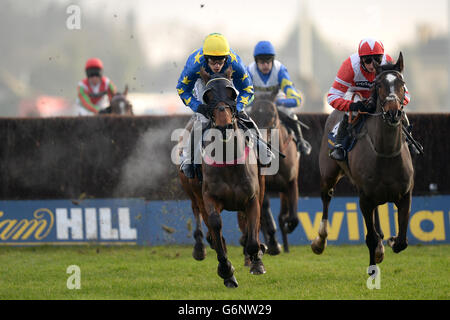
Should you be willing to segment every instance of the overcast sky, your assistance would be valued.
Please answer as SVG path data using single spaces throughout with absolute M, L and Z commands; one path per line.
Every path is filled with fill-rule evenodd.
M 201 45 L 201 40 L 210 32 L 221 32 L 227 37 L 232 47 L 243 46 L 252 46 L 262 39 L 270 40 L 278 47 L 284 45 L 288 35 L 299 19 L 302 5 L 298 0 L 166 0 L 162 1 L 148 0 L 117 1 L 113 0 L 98 0 L 83 3 L 83 9 L 98 10 L 107 14 L 117 14 L 117 24 L 125 17 L 125 13 L 130 9 L 135 10 L 138 20 L 138 25 L 150 62 L 158 63 L 166 59 L 178 59 Z M 323 39 L 344 50 L 355 51 L 361 38 L 372 36 L 382 40 L 388 52 L 395 52 L 415 37 L 417 24 L 429 24 L 435 34 L 448 32 L 448 16 L 449 12 L 447 0 L 380 0 L 372 1 L 350 0 L 303 0 L 306 4 L 313 23 Z M 197 30 L 196 34 L 188 34 L 193 30 Z

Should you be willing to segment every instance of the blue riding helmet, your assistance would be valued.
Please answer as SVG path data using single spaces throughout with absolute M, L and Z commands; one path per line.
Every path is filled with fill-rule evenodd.
M 254 49 L 254 57 L 256 57 L 262 55 L 270 55 L 275 56 L 275 50 L 272 44 L 268 41 L 261 41 L 257 43 Z

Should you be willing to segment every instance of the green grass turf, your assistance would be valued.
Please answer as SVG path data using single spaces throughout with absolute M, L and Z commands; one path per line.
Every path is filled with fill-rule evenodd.
M 242 248 L 232 246 L 228 247 L 228 256 L 236 270 L 235 275 L 240 286 L 236 289 L 227 289 L 217 274 L 217 261 L 215 252 L 208 247 L 207 259 L 199 262 L 192 259 L 192 246 L 127 247 L 79 246 L 63 247 L 0 247 L 0 299 L 201 299 L 360 299 L 450 299 L 450 245 L 410 246 L 399 254 L 395 254 L 387 247 L 384 261 L 379 265 L 381 272 L 381 289 L 368 290 L 367 285 L 368 250 L 364 245 L 342 246 L 329 245 L 321 256 L 313 254 L 309 246 L 292 246 L 291 253 L 262 257 L 268 273 L 261 275 L 251 275 L 243 263 Z M 65 272 L 70 265 L 79 265 L 81 272 L 81 290 L 71 290 L 67 289 L 67 280 L 70 275 Z

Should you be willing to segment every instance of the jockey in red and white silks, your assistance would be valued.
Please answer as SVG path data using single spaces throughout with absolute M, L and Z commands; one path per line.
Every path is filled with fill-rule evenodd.
M 359 43 L 358 52 L 353 54 L 343 62 L 331 87 L 328 93 L 327 100 L 332 107 L 340 111 L 346 112 L 342 120 L 339 125 L 336 138 L 336 144 L 329 156 L 334 160 L 343 161 L 346 157 L 346 152 L 342 144 L 347 133 L 348 111 L 369 111 L 367 106 L 360 100 L 359 95 L 365 100 L 370 98 L 372 89 L 376 76 L 375 62 L 381 65 L 393 62 L 393 58 L 384 52 L 384 46 L 380 41 L 370 38 L 365 38 Z M 405 95 L 403 105 L 407 105 L 410 101 L 410 96 L 407 88 L 405 86 Z M 404 118 L 405 126 L 409 127 L 409 123 L 405 113 Z
M 334 82 L 330 89 L 327 97 L 328 103 L 334 108 L 341 111 L 349 111 L 349 106 L 353 101 L 345 97 L 346 93 L 350 91 L 352 94 L 356 92 L 360 94 L 364 99 L 368 99 L 375 79 L 375 70 L 369 71 L 363 61 L 362 57 L 367 56 L 372 56 L 381 55 L 381 64 L 385 64 L 387 62 L 393 62 L 393 59 L 389 55 L 384 53 L 384 48 L 381 42 L 371 39 L 363 39 L 360 43 L 358 52 L 353 54 L 343 62 L 338 72 Z M 410 100 L 410 96 L 407 88 L 403 105 L 407 105 Z

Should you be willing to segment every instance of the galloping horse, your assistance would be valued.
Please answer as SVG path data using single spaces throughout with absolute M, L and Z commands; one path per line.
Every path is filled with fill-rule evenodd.
M 273 95 L 266 99 L 262 97 L 254 100 L 250 114 L 260 129 L 267 129 L 267 142 L 271 142 L 272 130 L 278 130 L 278 143 L 280 150 L 286 157 L 282 158 L 277 153 L 275 161 L 279 161 L 279 171 L 274 175 L 268 175 L 265 177 L 266 183 L 266 191 L 279 192 L 281 207 L 278 219 L 282 235 L 284 251 L 289 252 L 288 240 L 287 234 L 292 232 L 298 224 L 297 210 L 298 198 L 298 192 L 299 154 L 293 138 L 292 133 L 288 133 L 286 126 L 281 123 L 277 108 L 273 102 Z M 280 246 L 275 238 L 276 226 L 270 208 L 270 202 L 269 197 L 265 193 L 261 214 L 261 229 L 268 245 L 267 254 L 276 255 L 280 253 Z
M 376 102 L 376 108 L 375 113 L 366 115 L 367 119 L 358 137 L 358 141 L 352 151 L 348 155 L 348 161 L 334 161 L 329 157 L 327 149 L 327 136 L 337 122 L 343 118 L 343 112 L 333 111 L 326 121 L 319 157 L 321 195 L 323 206 L 323 214 L 317 238 L 311 243 L 312 251 L 320 255 L 326 247 L 328 210 L 334 187 L 341 177 L 346 175 L 357 188 L 359 193 L 359 202 L 367 230 L 366 241 L 369 250 L 371 266 L 382 262 L 384 255 L 384 249 L 378 215 L 377 206 L 389 202 L 394 202 L 398 209 L 398 223 L 399 227 L 398 236 L 388 239 L 388 244 L 396 254 L 407 247 L 407 231 L 413 187 L 413 169 L 410 152 L 402 132 L 402 126 L 403 104 L 405 92 L 405 83 L 402 75 L 403 67 L 403 57 L 401 52 L 395 64 L 376 65 L 376 77 L 372 91 L 372 101 Z
M 220 214 L 223 210 L 238 211 L 239 226 L 242 232 L 245 245 L 245 253 L 249 255 L 251 263 L 250 270 L 251 274 L 262 274 L 266 272 L 261 259 L 264 249 L 263 245 L 259 243 L 260 209 L 264 194 L 264 176 L 260 175 L 255 152 L 251 145 L 252 141 L 238 126 L 235 115 L 236 110 L 234 105 L 237 95 L 231 81 L 231 72 L 210 76 L 204 72 L 200 73 L 206 85 L 203 98 L 210 108 L 210 128 L 206 133 L 203 151 L 202 172 L 203 180 L 201 184 L 197 179 L 186 179 L 181 172 L 180 177 L 185 191 L 191 197 L 194 214 L 200 212 L 203 220 L 207 225 L 212 247 L 216 250 L 218 262 L 218 275 L 224 279 L 224 285 L 231 288 L 237 287 L 238 283 L 234 275 L 234 268 L 228 259 L 225 240 L 222 234 L 222 220 Z M 204 247 L 197 252 L 203 258 Z M 208 135 L 208 131 L 213 133 L 213 137 Z M 197 251 L 194 247 L 194 258 Z M 197 229 L 194 237 L 199 234 Z M 232 153 L 232 160 L 230 161 L 230 153 Z M 226 149 L 224 153 L 219 152 Z
M 132 104 L 127 100 L 128 86 L 127 84 L 123 93 L 121 93 L 117 92 L 112 98 L 109 106 L 99 112 L 101 114 L 108 114 L 129 115 L 133 115 L 133 111 Z

